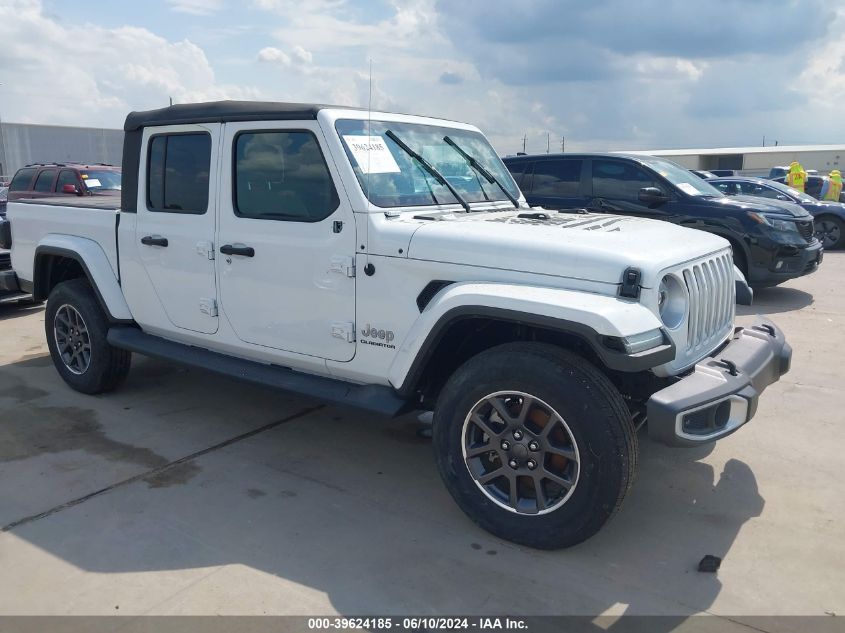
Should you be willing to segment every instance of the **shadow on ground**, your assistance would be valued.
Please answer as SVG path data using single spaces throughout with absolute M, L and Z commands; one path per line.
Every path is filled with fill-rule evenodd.
M 779 286 L 771 288 L 760 288 L 755 290 L 752 306 L 737 305 L 737 314 L 741 316 L 754 315 L 764 312 L 768 315 L 791 312 L 810 306 L 815 302 L 812 294 L 796 288 Z
M 34 304 L 28 301 L 15 301 L 17 302 L 0 303 L 0 321 L 17 318 L 43 310 L 44 304 Z
M 495 539 L 472 524 L 454 505 L 436 475 L 429 442 L 416 435 L 419 425 L 413 416 L 391 421 L 311 402 L 290 400 L 257 388 L 138 357 L 126 387 L 108 396 L 89 398 L 68 391 L 41 357 L 0 367 L 0 490 L 0 501 L 18 496 L 16 472 L 36 465 L 51 488 L 60 490 L 92 469 L 114 474 L 109 486 L 134 474 L 133 480 L 71 507 L 11 528 L 11 533 L 82 570 L 103 574 L 165 571 L 240 565 L 323 592 L 341 614 L 595 614 L 607 611 L 678 616 L 657 622 L 667 632 L 689 615 L 710 608 L 722 588 L 717 575 L 696 572 L 696 564 L 706 553 L 729 559 L 731 547 L 745 522 L 761 513 L 764 504 L 754 474 L 744 462 L 730 459 L 719 473 L 700 459 L 708 453 L 665 448 L 641 437 L 640 474 L 620 514 L 593 539 L 567 551 L 537 552 Z M 177 444 L 203 433 L 203 424 L 210 424 L 220 438 L 242 436 L 275 420 L 266 413 L 277 406 L 279 424 L 169 467 L 175 459 L 153 446 L 170 438 Z M 284 601 L 274 577 L 263 585 L 230 590 L 266 593 L 266 601 Z M 162 609 L 191 609 L 191 593 L 160 599 Z M 208 406 L 189 419 L 177 409 L 181 402 Z M 42 460 L 81 453 L 84 458 L 51 463 Z M 132 410 L 133 429 L 126 429 L 121 410 Z M 60 503 L 82 496 L 76 490 Z M 144 424 L 156 435 L 144 437 Z M 57 507 L 52 501 L 38 511 Z

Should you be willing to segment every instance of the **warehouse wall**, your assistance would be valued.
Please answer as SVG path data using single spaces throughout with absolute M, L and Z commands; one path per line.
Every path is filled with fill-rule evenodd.
M 0 175 L 11 176 L 21 167 L 29 163 L 42 162 L 71 162 L 120 164 L 122 154 L 123 130 L 87 128 L 9 123 L 2 122 L 0 126 Z

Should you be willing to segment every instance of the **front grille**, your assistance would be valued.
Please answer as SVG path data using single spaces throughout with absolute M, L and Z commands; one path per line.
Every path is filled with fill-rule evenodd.
M 810 241 L 814 233 L 814 222 L 811 220 L 807 221 L 802 221 L 796 222 L 797 227 L 800 234 L 805 240 Z
M 10 253 L 6 252 L 7 253 L 0 253 L 0 270 L 6 270 L 11 268 L 11 257 Z
M 732 257 L 728 252 L 686 267 L 682 272 L 689 294 L 690 300 L 686 348 L 688 355 L 700 351 L 709 351 L 708 346 L 715 338 L 723 336 L 727 328 L 733 324 L 735 308 L 735 283 Z

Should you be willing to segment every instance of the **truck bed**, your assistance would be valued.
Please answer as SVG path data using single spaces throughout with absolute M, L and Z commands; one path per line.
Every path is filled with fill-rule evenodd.
M 62 243 L 67 237 L 84 238 L 96 243 L 104 252 L 115 276 L 118 277 L 116 234 L 120 198 L 116 196 L 92 196 L 76 198 L 47 198 L 9 201 L 7 215 L 12 224 L 12 266 L 19 279 L 33 281 L 33 268 L 36 248 L 41 244 L 60 248 Z

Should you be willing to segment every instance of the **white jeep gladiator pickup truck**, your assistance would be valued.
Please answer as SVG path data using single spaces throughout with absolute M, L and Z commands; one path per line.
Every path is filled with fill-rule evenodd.
M 414 410 L 432 410 L 434 456 L 447 489 L 469 517 L 497 536 L 538 548 L 568 547 L 591 536 L 617 511 L 632 482 L 637 458 L 637 430 L 646 423 L 649 436 L 672 446 L 693 446 L 723 438 L 750 420 L 761 392 L 788 370 L 792 352 L 780 330 L 762 317 L 750 328 L 735 327 L 736 280 L 729 242 L 710 234 L 655 221 L 619 216 L 546 212 L 528 207 L 512 178 L 484 136 L 474 126 L 438 119 L 308 104 L 217 102 L 130 113 L 125 123 L 122 199 L 42 200 L 9 203 L 10 230 L 3 230 L 21 287 L 46 303 L 45 332 L 56 370 L 72 388 L 91 395 L 113 389 L 127 377 L 132 351 L 391 416 Z

